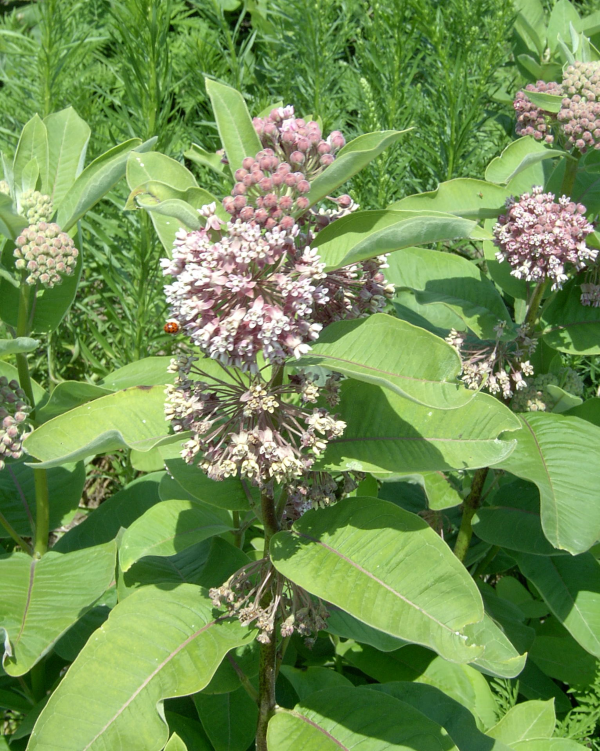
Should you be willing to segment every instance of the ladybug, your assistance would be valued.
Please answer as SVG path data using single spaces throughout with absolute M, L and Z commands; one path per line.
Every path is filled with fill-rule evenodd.
M 177 334 L 180 330 L 180 326 L 178 322 L 174 320 L 170 320 L 165 323 L 164 328 L 164 332 L 171 334 Z

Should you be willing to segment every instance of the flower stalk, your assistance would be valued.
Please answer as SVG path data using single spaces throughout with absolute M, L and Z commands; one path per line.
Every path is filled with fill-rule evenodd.
M 489 470 L 489 466 L 477 470 L 474 476 L 469 494 L 465 500 L 463 506 L 463 514 L 461 524 L 453 552 L 462 563 L 464 561 L 468 551 L 472 535 L 472 519 L 480 505 L 483 490 Z

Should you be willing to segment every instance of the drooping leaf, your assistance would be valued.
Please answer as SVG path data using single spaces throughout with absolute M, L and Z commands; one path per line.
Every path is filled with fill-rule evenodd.
M 86 645 L 51 698 L 35 726 L 29 745 L 30 751 L 54 751 L 58 746 L 65 751 L 98 751 L 120 745 L 130 751 L 160 751 L 168 740 L 168 729 L 157 708 L 164 698 L 195 693 L 205 686 L 228 650 L 254 639 L 254 633 L 235 621 L 215 620 L 210 601 L 201 595 L 195 586 L 182 584 L 171 592 L 149 586 L 133 594 L 113 609 L 107 622 Z
M 571 354 L 586 355 L 600 354 L 600 308 L 592 306 L 583 306 L 580 301 L 581 293 L 580 278 L 567 283 L 563 289 L 557 293 L 543 311 L 542 320 L 544 327 L 543 337 L 545 342 L 559 351 L 566 352 Z
M 517 555 L 517 561 L 522 572 L 535 586 L 544 599 L 551 611 L 585 650 L 600 659 L 600 564 L 591 553 L 585 553 L 574 557 L 546 558 L 521 553 Z
M 343 436 L 330 442 L 319 465 L 325 468 L 343 470 L 354 469 L 360 471 L 422 472 L 479 467 L 497 463 L 510 454 L 514 444 L 509 440 L 499 440 L 498 436 L 504 431 L 517 430 L 518 422 L 514 414 L 492 397 L 480 393 L 464 407 L 450 411 L 430 409 L 404 399 L 390 391 L 370 384 L 350 380 L 342 383 L 340 404 L 337 408 L 341 419 L 347 423 Z
M 25 464 L 24 460 L 9 463 L 0 474 L 0 511 L 18 533 L 22 536 L 28 537 L 32 535 L 36 517 L 36 508 L 34 474 L 33 470 Z M 51 469 L 47 473 L 47 479 L 49 495 L 49 528 L 53 530 L 70 521 L 76 513 L 86 478 L 86 473 L 82 462 Z M 0 538 L 9 536 L 4 528 L 0 526 Z
M 339 607 L 370 626 L 397 637 L 430 647 L 452 661 L 467 662 L 479 656 L 483 649 L 467 645 L 464 628 L 483 619 L 483 607 L 479 593 L 472 580 L 446 545 L 424 521 L 388 502 L 369 498 L 350 498 L 335 506 L 306 514 L 288 531 L 276 533 L 271 542 L 271 553 L 274 565 L 284 575 L 313 594 Z
M 499 463 L 500 468 L 505 469 L 522 478 L 535 483 L 540 490 L 542 528 L 547 538 L 554 547 L 576 554 L 584 552 L 591 547 L 600 536 L 600 489 L 598 485 L 596 469 L 600 462 L 600 428 L 579 418 L 545 413 L 529 413 L 518 417 L 523 425 L 520 431 L 510 434 L 517 439 L 517 447 L 511 455 Z
M 194 696 L 194 701 L 203 727 L 213 746 L 215 751 L 246 751 L 255 737 L 258 717 L 258 708 L 256 702 L 248 695 L 245 688 L 241 687 L 231 693 L 221 694 L 210 694 L 199 693 Z
M 336 322 L 327 327 L 307 355 L 303 356 L 297 364 L 301 367 L 319 365 L 359 380 L 382 386 L 419 404 L 440 409 L 452 409 L 463 406 L 472 400 L 475 395 L 456 382 L 461 370 L 460 358 L 454 348 L 429 332 L 385 314 L 376 314 L 364 319 Z
M 472 262 L 453 254 L 420 248 L 406 248 L 400 253 L 392 254 L 388 260 L 389 268 L 385 273 L 387 279 L 400 289 L 410 289 L 414 291 L 417 302 L 421 305 L 448 309 L 459 317 L 464 324 L 461 328 L 467 327 L 478 337 L 484 339 L 495 339 L 496 333 L 495 328 L 501 320 L 510 324 L 511 318 L 501 297 L 495 287 Z
M 136 479 L 106 500 L 86 518 L 83 522 L 72 528 L 58 540 L 54 547 L 55 551 L 66 552 L 91 547 L 115 539 L 120 529 L 129 527 L 131 523 L 146 511 L 161 500 L 158 491 L 160 482 L 166 472 L 157 472 Z M 63 471 L 59 470 L 49 470 L 47 476 L 51 477 L 54 472 Z
M 527 96 L 534 104 L 547 112 L 558 113 L 561 108 L 563 97 L 561 94 L 555 95 L 543 92 L 533 92 L 527 91 Z
M 563 634 L 555 635 L 538 634 L 530 650 L 530 656 L 533 662 L 548 676 L 577 688 L 587 688 L 593 682 L 598 669 L 598 661 L 581 647 L 565 630 Z
M 230 515 L 213 507 L 191 502 L 187 500 L 167 500 L 153 506 L 131 524 L 123 536 L 119 551 L 119 562 L 122 570 L 126 571 L 139 559 L 146 556 L 171 556 L 205 539 L 233 529 Z
M 175 375 L 167 370 L 171 360 L 169 356 L 158 356 L 145 358 L 129 364 L 104 377 L 98 384 L 104 388 L 112 390 L 120 390 L 135 386 L 147 386 L 173 383 Z
M 18 676 L 25 674 L 52 646 L 69 627 L 88 609 L 109 586 L 114 576 L 116 545 L 111 542 L 83 552 L 79 551 L 64 555 L 51 551 L 38 560 L 18 551 L 0 558 L 0 569 L 3 586 L 3 596 L 0 605 L 0 628 L 4 633 L 4 649 L 3 668 L 9 675 Z
M 127 389 L 102 397 L 59 416 L 41 425 L 26 440 L 26 451 L 40 461 L 39 467 L 51 467 L 122 448 L 133 448 L 147 451 L 168 435 L 168 425 L 164 417 L 164 388 L 160 386 L 140 386 Z
M 25 353 L 33 351 L 39 346 L 40 341 L 29 337 L 18 337 L 13 339 L 0 339 L 0 358 L 19 353 Z
M 242 162 L 245 157 L 253 157 L 263 148 L 253 125 L 244 100 L 241 94 L 230 87 L 206 78 L 205 80 L 207 92 L 211 101 L 220 138 L 226 154 L 232 175 L 242 166 Z
M 83 169 L 87 146 L 92 130 L 71 106 L 61 111 L 49 115 L 43 120 L 47 130 L 49 162 L 47 180 L 42 179 L 42 192 L 49 194 L 53 202 L 54 208 L 58 207 L 71 186 Z
M 466 627 L 465 632 L 470 638 L 473 643 L 484 645 L 484 654 L 472 661 L 477 666 L 486 674 L 503 678 L 516 678 L 524 668 L 527 657 L 526 653 L 521 655 L 501 628 L 488 613 L 485 613 L 483 621 Z
M 387 209 L 375 211 L 360 211 L 343 217 L 332 223 L 318 234 L 313 244 L 328 270 L 335 269 L 380 255 L 401 250 L 412 246 L 471 237 L 481 239 L 489 239 L 489 235 L 474 221 L 453 215 L 430 211 L 394 211 Z
M 546 159 L 562 157 L 566 154 L 562 150 L 554 149 L 541 142 L 537 141 L 531 136 L 525 136 L 514 141 L 503 151 L 502 155 L 493 159 L 488 166 L 485 173 L 485 179 L 490 182 L 505 185 L 511 181 L 515 176 L 537 163 Z
M 277 751 L 296 751 L 300 749 L 310 749 L 316 751 L 344 751 L 359 747 L 365 751 L 428 751 L 433 748 L 443 751 L 459 751 L 443 728 L 410 705 L 384 694 L 377 694 L 367 688 L 350 688 L 338 687 L 314 693 L 292 711 L 284 710 L 276 713 L 269 723 L 267 738 L 268 748 Z
M 337 155 L 335 161 L 328 167 L 312 183 L 308 197 L 311 205 L 317 203 L 345 183 L 353 176 L 359 172 L 387 148 L 398 141 L 406 131 L 396 131 L 390 130 L 365 134 L 358 137 L 344 146 Z
M 394 210 L 419 210 L 443 212 L 471 219 L 495 218 L 501 213 L 506 200 L 511 195 L 505 188 L 490 182 L 468 178 L 458 178 L 446 182 L 440 183 L 436 190 L 406 197 L 392 204 L 388 208 Z

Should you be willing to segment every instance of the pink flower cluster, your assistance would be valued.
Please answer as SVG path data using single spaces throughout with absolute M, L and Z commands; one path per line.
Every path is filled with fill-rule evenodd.
M 545 111 L 533 103 L 528 97 L 526 92 L 545 93 L 559 96 L 562 92 L 561 86 L 554 82 L 537 81 L 537 83 L 527 85 L 524 91 L 518 91 L 513 104 L 517 116 L 516 133 L 521 136 L 532 136 L 537 140 L 545 140 L 548 144 L 552 144 L 554 140 L 551 130 L 551 122 L 555 119 L 555 115 Z
M 16 259 L 15 265 L 17 269 L 29 272 L 25 280 L 27 284 L 32 285 L 39 283 L 46 287 L 52 287 L 62 282 L 63 276 L 72 274 L 75 268 L 79 252 L 70 236 L 61 230 L 58 224 L 41 221 L 26 228 L 15 241 L 14 255 Z
M 15 380 L 9 381 L 5 376 L 0 376 L 0 472 L 5 466 L 5 459 L 9 457 L 16 459 L 20 458 L 23 453 L 22 443 L 32 429 L 27 419 L 31 409 L 24 391 L 20 387 L 19 383 Z
M 595 62 L 588 63 L 576 62 L 566 69 L 562 84 L 562 90 L 565 96 L 560 110 L 557 117 L 567 138 L 568 144 L 584 153 L 590 148 L 600 149 L 600 66 Z
M 273 149 L 280 158 L 293 166 L 309 180 L 313 179 L 325 168 L 332 164 L 336 154 L 345 144 L 345 140 L 340 131 L 334 131 L 324 140 L 318 123 L 295 117 L 294 109 L 292 105 L 272 110 L 266 118 L 253 118 L 254 127 L 264 147 Z
M 555 196 L 551 193 L 543 193 L 543 187 L 533 187 L 532 194 L 524 193 L 518 201 L 510 198 L 507 202 L 507 213 L 500 217 L 494 228 L 495 244 L 500 248 L 496 255 L 499 262 L 507 261 L 512 268 L 510 273 L 517 278 L 537 282 L 547 279 L 552 280 L 552 289 L 560 289 L 567 278 L 565 266 L 570 263 L 578 272 L 596 259 L 598 251 L 586 247 L 585 239 L 594 229 L 585 217 L 585 206 L 573 202 L 566 196 L 561 197 L 558 203 L 554 201 Z
M 177 235 L 172 260 L 163 259 L 163 271 L 176 279 L 165 288 L 173 316 L 203 352 L 226 365 L 257 373 L 257 354 L 262 351 L 266 359 L 278 363 L 290 356 L 299 357 L 310 349 L 308 343 L 317 338 L 322 326 L 314 321 L 314 306 L 324 305 L 328 300 L 326 289 L 321 284 L 324 266 L 316 252 L 308 247 L 298 251 L 295 244 L 298 228 L 293 224 L 288 230 L 277 227 L 265 231 L 255 222 L 231 221 L 219 233 L 215 228 L 214 207 L 204 207 L 205 214 L 212 211 L 211 230 L 203 229 L 188 233 L 181 231 Z

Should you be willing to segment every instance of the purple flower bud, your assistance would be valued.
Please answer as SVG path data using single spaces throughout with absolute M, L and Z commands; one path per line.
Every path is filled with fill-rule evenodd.
M 249 171 L 254 167 L 255 163 L 255 159 L 251 157 L 247 157 L 243 159 L 242 165 L 243 169 Z
M 296 205 L 298 209 L 304 211 L 304 210 L 309 209 L 308 208 L 310 204 L 309 199 L 303 196 L 299 196 L 296 201 Z
M 317 152 L 321 155 L 322 155 L 330 153 L 331 149 L 331 148 L 330 144 L 325 141 L 320 141 L 317 146 Z
M 323 154 L 325 155 L 321 156 L 319 161 L 322 166 L 325 167 L 329 166 L 333 163 L 334 159 L 334 156 L 330 154 Z
M 308 193 L 310 190 L 310 183 L 306 180 L 302 179 L 304 180 L 299 180 L 297 184 L 297 190 L 301 193 Z
M 304 163 L 305 159 L 305 155 L 302 152 L 298 151 L 293 151 L 290 156 L 290 160 L 292 164 L 296 164 L 300 165 Z

